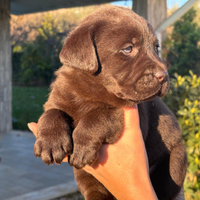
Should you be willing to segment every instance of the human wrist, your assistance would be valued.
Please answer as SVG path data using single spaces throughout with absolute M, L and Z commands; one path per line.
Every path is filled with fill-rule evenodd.
M 107 176 L 104 176 L 101 171 L 101 167 L 96 170 L 95 170 L 91 167 L 90 166 L 88 171 L 88 167 L 87 170 L 86 170 L 99 180 L 113 195 L 118 200 L 125 200 L 123 199 L 130 200 L 136 200 L 140 199 L 141 200 L 146 200 L 148 197 L 148 200 L 157 200 L 157 198 L 151 183 L 148 173 L 143 173 L 144 170 L 138 171 L 138 173 L 135 171 L 133 176 L 129 175 L 134 171 L 130 170 L 127 170 L 131 173 L 127 174 L 124 171 L 124 177 L 122 178 L 118 177 L 118 178 L 109 171 L 109 172 L 110 173 L 106 172 Z
M 141 181 L 141 183 L 135 183 L 133 184 L 127 183 L 125 188 L 120 188 L 117 190 L 120 192 L 115 191 L 114 190 L 114 195 L 117 199 L 118 200 L 125 200 L 123 199 L 130 200 L 139 200 L 137 199 L 143 200 L 147 200 L 145 199 L 152 200 L 157 200 L 157 197 L 154 190 L 152 185 L 150 179 Z M 124 191 L 122 192 L 119 191 Z

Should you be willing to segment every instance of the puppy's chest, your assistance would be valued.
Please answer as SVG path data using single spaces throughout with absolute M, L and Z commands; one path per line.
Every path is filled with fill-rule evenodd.
M 75 125 L 77 124 L 79 120 L 85 117 L 91 113 L 98 113 L 106 109 L 110 109 L 112 107 L 109 105 L 104 103 L 98 102 L 89 101 L 85 101 L 79 98 L 79 99 L 74 101 L 73 104 L 73 111 L 70 116 L 73 118 Z

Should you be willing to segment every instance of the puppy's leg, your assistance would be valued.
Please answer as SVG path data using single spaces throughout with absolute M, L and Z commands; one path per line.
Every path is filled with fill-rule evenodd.
M 173 148 L 170 155 L 160 163 L 152 173 L 150 176 L 151 180 L 152 183 L 159 200 L 172 200 L 176 198 L 182 187 L 187 168 L 187 156 L 185 152 L 185 148 L 184 143 L 180 142 Z
M 82 169 L 76 170 L 78 169 L 74 168 L 74 173 L 76 181 L 78 185 L 78 187 L 80 191 L 83 195 L 85 199 L 86 200 L 113 200 L 115 199 L 111 193 L 96 179 L 93 176 L 86 172 Z
M 102 143 L 112 143 L 116 141 L 120 136 L 122 132 L 123 128 L 123 109 L 103 109 L 101 110 L 97 110 L 90 113 L 86 116 L 81 119 L 78 124 L 74 131 L 72 136 L 74 145 L 73 152 L 69 159 L 70 164 L 78 169 L 82 168 L 87 164 L 91 164 L 95 161 L 97 157 L 98 151 Z
M 72 153 L 72 145 L 71 134 L 72 130 L 71 123 L 71 119 L 67 114 L 60 110 L 56 109 L 51 109 L 46 111 L 45 111 L 40 118 L 38 122 L 37 134 L 37 138 L 34 147 L 34 152 L 36 157 L 42 157 L 42 159 L 45 163 L 49 165 L 51 163 L 55 162 L 56 164 L 60 164 L 65 156 L 66 155 L 68 155 Z

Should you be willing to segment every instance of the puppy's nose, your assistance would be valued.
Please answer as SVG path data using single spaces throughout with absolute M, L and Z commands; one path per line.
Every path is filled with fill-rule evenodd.
M 157 79 L 158 79 L 160 83 L 164 81 L 167 77 L 168 76 L 168 72 L 166 71 L 160 71 L 154 74 Z

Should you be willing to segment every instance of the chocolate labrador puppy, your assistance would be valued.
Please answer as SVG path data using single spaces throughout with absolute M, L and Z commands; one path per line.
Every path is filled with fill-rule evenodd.
M 112 6 L 107 6 L 102 8 L 90 15 L 67 37 L 60 55 L 60 59 L 63 65 L 56 73 L 56 79 L 51 86 L 51 91 L 48 100 L 44 106 L 45 111 L 40 118 L 38 124 L 38 136 L 34 148 L 35 156 L 40 157 L 47 164 L 54 163 L 61 163 L 65 155 L 69 155 L 69 164 L 74 167 L 75 177 L 79 188 L 86 200 L 90 200 L 115 199 L 101 183 L 81 169 L 87 164 L 91 164 L 96 160 L 98 151 L 102 143 L 113 143 L 118 139 L 123 129 L 123 108 L 132 106 L 138 104 L 142 132 L 146 147 L 151 171 L 150 176 L 153 186 L 157 195 L 160 200 L 170 200 L 175 198 L 182 187 L 186 171 L 187 165 L 186 151 L 181 139 L 181 134 L 179 126 L 175 117 L 162 101 L 159 97 L 165 95 L 168 89 L 169 82 L 167 70 L 165 66 L 158 55 L 158 42 L 150 24 L 144 19 L 128 9 Z

